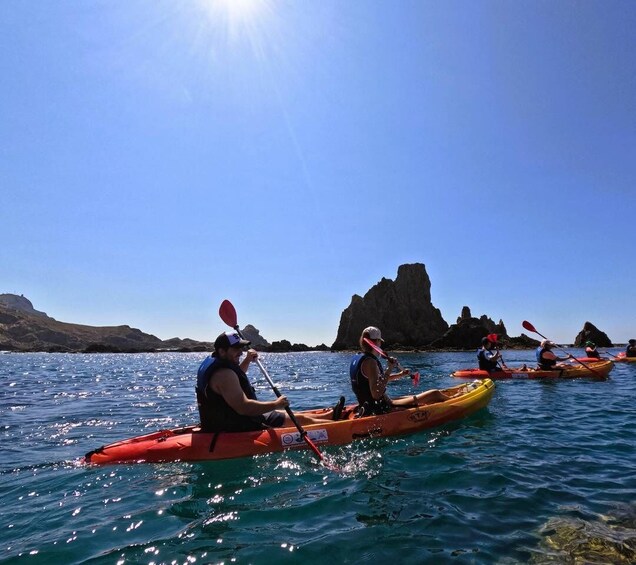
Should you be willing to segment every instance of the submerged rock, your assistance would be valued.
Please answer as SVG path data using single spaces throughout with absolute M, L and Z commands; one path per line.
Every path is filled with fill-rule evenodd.
M 636 562 L 636 529 L 634 529 L 634 508 L 618 509 L 615 516 L 599 516 L 597 520 L 585 520 L 580 518 L 558 517 L 550 519 L 541 530 L 545 551 L 533 556 L 531 563 L 592 563 L 631 564 Z

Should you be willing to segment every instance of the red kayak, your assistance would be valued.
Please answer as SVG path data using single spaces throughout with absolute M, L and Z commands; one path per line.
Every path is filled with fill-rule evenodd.
M 601 379 L 606 379 L 613 366 L 612 360 L 600 360 L 596 359 L 590 363 L 584 361 L 586 366 L 578 363 L 562 368 L 554 370 L 541 370 L 524 366 L 515 368 L 509 367 L 500 371 L 489 372 L 475 368 L 458 370 L 452 373 L 452 377 L 478 379 L 488 378 L 495 379 L 542 379 L 565 378 L 576 378 L 583 377 Z

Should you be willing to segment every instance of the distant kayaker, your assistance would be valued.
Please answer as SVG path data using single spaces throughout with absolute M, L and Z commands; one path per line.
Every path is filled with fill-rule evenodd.
M 365 415 L 386 413 L 396 409 L 400 409 L 441 402 L 452 397 L 436 389 L 415 395 L 411 398 L 407 397 L 393 400 L 385 393 L 388 381 L 410 374 L 408 369 L 395 373 L 393 372 L 397 365 L 397 360 L 393 358 L 388 358 L 388 367 L 384 369 L 379 358 L 374 354 L 374 350 L 364 341 L 365 337 L 380 347 L 382 343 L 381 332 L 377 327 L 370 326 L 364 329 L 360 338 L 360 347 L 362 352 L 355 355 L 351 362 L 350 369 L 351 385 L 360 406 L 360 412 Z
M 484 370 L 489 372 L 502 370 L 498 362 L 501 357 L 501 353 L 497 350 L 493 352 L 492 349 L 495 344 L 492 340 L 490 336 L 482 337 L 482 347 L 476 351 L 480 370 Z
M 570 353 L 565 357 L 561 358 L 556 356 L 552 351 L 556 344 L 548 340 L 543 340 L 540 344 L 536 351 L 537 362 L 538 364 L 538 369 L 543 370 L 552 370 L 560 368 L 564 366 L 556 363 L 567 360 L 573 357 Z
M 636 339 L 631 339 L 628 341 L 628 345 L 625 353 L 626 357 L 636 357 Z
M 595 343 L 591 341 L 586 341 L 585 346 L 586 344 L 585 350 L 586 356 L 589 358 L 593 358 L 600 359 L 600 353 L 597 351 Z
M 259 401 L 246 373 L 251 362 L 257 359 L 258 353 L 252 349 L 248 350 L 244 359 L 239 364 L 244 348 L 251 343 L 243 339 L 235 332 L 227 332 L 218 336 L 214 343 L 214 352 L 201 363 L 197 375 L 196 394 L 202 432 L 236 432 L 260 430 L 270 427 L 286 427 L 295 425 L 285 413 L 276 410 L 285 408 L 290 405 L 286 396 L 281 396 L 271 401 Z M 329 410 L 315 418 L 296 414 L 297 421 L 302 425 L 309 425 L 325 419 L 332 419 L 333 411 Z

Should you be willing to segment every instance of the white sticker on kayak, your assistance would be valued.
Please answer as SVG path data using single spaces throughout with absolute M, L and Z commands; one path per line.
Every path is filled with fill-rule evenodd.
M 306 444 L 304 440 L 299 432 L 294 432 L 292 433 L 285 433 L 281 435 L 281 440 L 283 447 L 292 447 Z M 314 442 L 328 442 L 328 434 L 326 429 L 318 429 L 316 430 L 311 430 L 307 431 L 307 437 Z

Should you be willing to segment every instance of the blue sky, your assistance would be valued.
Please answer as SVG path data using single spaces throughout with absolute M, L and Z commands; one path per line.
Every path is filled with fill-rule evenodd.
M 128 324 L 165 339 L 175 336 L 209 340 L 225 329 L 216 312 L 225 297 L 235 303 L 241 324 L 253 323 L 268 340 L 287 339 L 312 345 L 334 342 L 341 313 L 355 294 L 363 294 L 383 277 L 394 279 L 401 263 L 424 262 L 432 282 L 432 300 L 451 324 L 463 307 L 505 322 L 510 335 L 520 335 L 524 318 L 549 338 L 570 343 L 588 319 L 619 343 L 636 336 L 635 189 L 636 183 L 636 4 L 630 1 L 292 1 L 247 0 L 168 2 L 160 0 L 0 2 L 0 128 L 1 203 L 0 292 L 24 293 L 39 309 L 60 320 L 93 325 Z

